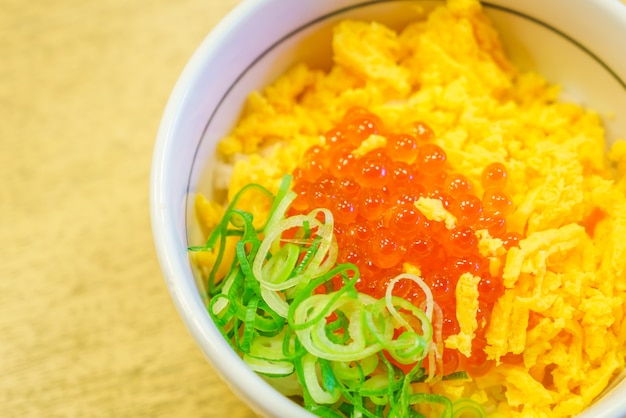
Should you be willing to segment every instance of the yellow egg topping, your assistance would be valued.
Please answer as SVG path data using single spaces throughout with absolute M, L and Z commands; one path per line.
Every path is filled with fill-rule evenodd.
M 626 349 L 626 142 L 618 139 L 607 152 L 600 115 L 577 104 L 559 100 L 559 86 L 549 84 L 538 74 L 518 70 L 507 58 L 496 31 L 476 0 L 451 0 L 398 32 L 375 22 L 345 20 L 333 27 L 333 67 L 326 71 L 298 64 L 267 87 L 250 95 L 239 123 L 218 146 L 220 158 L 233 167 L 228 193 L 229 199 L 247 183 L 258 183 L 275 193 L 284 174 L 295 171 L 310 146 L 326 144 L 324 134 L 339 122 L 346 111 L 356 106 L 366 108 L 399 133 L 410 131 L 418 121 L 428 124 L 435 134 L 434 143 L 446 151 L 448 165 L 467 177 L 482 194 L 481 175 L 487 165 L 497 161 L 506 167 L 509 180 L 506 186 L 514 208 L 506 218 L 508 228 L 524 237 L 510 249 L 483 229 L 476 233 L 480 254 L 489 260 L 489 269 L 503 278 L 504 291 L 493 306 L 485 334 L 484 355 L 495 364 L 484 376 L 470 376 L 469 380 L 419 384 L 422 391 L 447 395 L 451 400 L 468 398 L 482 405 L 489 416 L 516 417 L 558 417 L 575 415 L 589 405 L 624 367 Z M 459 332 L 447 338 L 445 345 L 469 356 L 478 324 L 479 278 L 467 273 L 460 277 L 455 290 Z M 442 221 L 451 230 L 457 219 L 438 200 L 424 197 L 414 205 L 430 220 Z M 203 224 L 210 228 L 217 223 L 221 208 L 200 198 L 196 207 Z M 357 157 L 387 145 L 385 137 L 373 134 L 354 152 Z M 255 214 L 268 209 L 252 198 L 242 204 Z M 215 260 L 205 254 L 195 261 L 207 269 Z M 404 270 L 420 271 L 409 264 Z

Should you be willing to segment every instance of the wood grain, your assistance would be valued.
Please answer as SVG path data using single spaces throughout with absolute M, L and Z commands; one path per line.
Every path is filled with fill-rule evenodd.
M 161 113 L 175 80 L 201 39 L 239 0 L 126 1 L 122 0 L 0 0 L 0 304 L 0 417 L 253 417 L 253 413 L 231 393 L 205 360 L 174 309 L 157 264 L 149 223 L 148 190 L 151 153 Z
M 0 417 L 219 417 L 253 417 L 253 413 L 237 399 L 209 366 L 176 313 L 157 265 L 149 222 L 148 191 L 151 155 L 159 120 L 169 94 L 181 69 L 206 34 L 239 1 L 235 0 L 126 1 L 120 0 L 66 0 L 42 1 L 0 0 L 0 219 Z

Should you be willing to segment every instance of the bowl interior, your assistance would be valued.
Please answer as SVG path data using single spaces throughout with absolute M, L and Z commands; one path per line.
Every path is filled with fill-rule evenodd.
M 201 244 L 203 239 L 193 213 L 195 191 L 210 195 L 216 177 L 213 162 L 217 142 L 233 127 L 249 92 L 268 84 L 296 62 L 304 62 L 315 68 L 328 68 L 331 60 L 330 40 L 332 24 L 343 19 L 373 19 L 397 29 L 421 16 L 441 1 L 411 1 L 321 0 L 304 5 L 288 0 L 243 2 L 207 37 L 185 69 L 166 108 L 155 151 L 152 178 L 152 215 L 158 254 L 174 301 L 185 322 L 209 360 L 230 386 L 262 416 L 311 416 L 302 409 L 280 395 L 246 367 L 224 341 L 206 312 L 202 298 L 203 286 L 194 277 L 186 252 L 187 246 Z M 509 57 L 521 68 L 536 70 L 551 82 L 563 85 L 562 96 L 596 110 L 604 121 L 609 142 L 626 137 L 626 115 L 617 113 L 626 107 L 626 55 L 622 53 L 619 40 L 626 36 L 626 11 L 614 1 L 555 0 L 548 5 L 540 0 L 528 1 L 521 5 L 511 0 L 485 2 L 483 6 L 502 36 Z M 626 408 L 626 383 L 621 383 L 583 416 L 622 416 Z M 593 31 L 580 31 L 581 22 L 586 21 L 605 21 L 607 25 L 596 25 Z M 566 8 L 573 15 L 564 19 Z

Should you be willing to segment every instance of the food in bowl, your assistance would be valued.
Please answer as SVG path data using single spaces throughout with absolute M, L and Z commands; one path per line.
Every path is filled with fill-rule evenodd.
M 230 179 L 222 191 L 217 183 L 210 199 L 198 195 L 197 212 L 208 238 L 206 245 L 191 248 L 192 257 L 206 281 L 209 313 L 250 367 L 319 416 L 409 416 L 410 409 L 425 415 L 475 413 L 506 416 L 573 416 L 588 406 L 624 367 L 624 212 L 624 141 L 616 141 L 607 154 L 601 119 L 591 110 L 558 99 L 559 87 L 548 83 L 538 74 L 519 70 L 508 61 L 497 34 L 476 1 L 450 1 L 398 32 L 376 22 L 343 21 L 333 29 L 333 68 L 325 71 L 297 65 L 261 92 L 252 92 L 237 126 L 219 145 L 218 171 Z

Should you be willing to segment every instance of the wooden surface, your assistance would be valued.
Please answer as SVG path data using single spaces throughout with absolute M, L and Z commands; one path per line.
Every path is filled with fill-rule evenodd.
M 252 412 L 236 398 L 208 365 L 174 309 L 157 264 L 150 228 L 148 202 L 149 169 L 153 144 L 163 107 L 181 69 L 204 36 L 239 0 L 164 0 L 142 1 L 110 0 L 0 0 L 0 321 L 0 417 L 253 417 Z
M 142 1 L 110 0 L 0 0 L 0 304 L 0 417 L 253 417 L 249 409 L 231 393 L 205 360 L 176 313 L 157 265 L 149 221 L 148 191 L 151 154 L 159 122 L 166 100 L 183 66 L 207 33 L 239 0 L 164 0 Z

